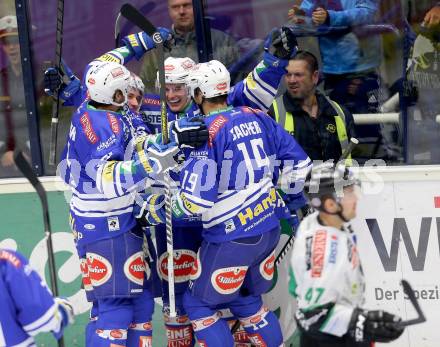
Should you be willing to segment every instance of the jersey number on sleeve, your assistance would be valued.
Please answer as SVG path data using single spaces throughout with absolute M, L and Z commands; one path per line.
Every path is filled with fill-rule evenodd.
M 191 173 L 188 177 L 188 171 L 185 171 L 184 176 L 182 183 L 182 189 L 183 189 L 192 193 L 193 193 L 196 187 L 197 180 L 198 178 L 198 174 L 194 173 Z

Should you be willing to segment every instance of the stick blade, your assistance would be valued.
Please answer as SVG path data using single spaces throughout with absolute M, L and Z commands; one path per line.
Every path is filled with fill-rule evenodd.
M 147 33 L 150 37 L 151 36 L 157 31 L 155 26 L 149 21 L 134 7 L 131 4 L 127 3 L 121 7 L 120 13 L 123 14 L 121 15 L 131 22 Z

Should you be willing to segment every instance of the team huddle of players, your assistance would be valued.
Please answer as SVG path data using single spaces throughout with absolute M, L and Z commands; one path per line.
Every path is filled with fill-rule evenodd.
M 292 260 L 292 293 L 297 296 L 299 309 L 296 316 L 301 333 L 301 346 L 362 346 L 374 341 L 389 341 L 398 337 L 403 331 L 396 316 L 380 311 L 361 310 L 364 298 L 364 279 L 356 248 L 356 240 L 346 224 L 355 214 L 357 183 L 344 167 L 324 166 L 315 168 L 310 176 L 311 161 L 293 137 L 265 113 L 273 101 L 289 58 L 297 52 L 296 42 L 289 29 L 281 28 L 271 34 L 266 42 L 263 59 L 244 80 L 231 87 L 229 72 L 219 60 L 196 64 L 189 58 L 167 58 L 164 63 L 165 85 L 167 108 L 169 142 L 163 144 L 160 123 L 160 101 L 158 95 L 144 94 L 142 81 L 123 66 L 133 58 L 140 59 L 145 52 L 156 48 L 153 40 L 144 32 L 129 35 L 123 40 L 124 46 L 110 51 L 91 62 L 86 68 L 82 84 L 66 69 L 70 84 L 59 86 L 58 71 L 50 69 L 46 75 L 47 84 L 53 83 L 67 105 L 76 106 L 59 170 L 72 191 L 70 206 L 70 222 L 80 260 L 87 299 L 94 304 L 86 331 L 86 346 L 152 346 L 152 317 L 155 297 L 162 296 L 164 319 L 169 346 L 209 346 L 282 346 L 283 338 L 277 316 L 264 305 L 261 295 L 270 289 L 274 277 L 275 249 L 280 237 L 280 219 L 287 219 L 295 228 L 298 221 L 290 215 L 307 204 L 302 188 L 307 177 L 306 186 L 318 185 L 316 194 L 306 193 L 309 202 L 317 211 L 303 220 L 295 243 Z M 41 331 L 53 331 L 58 336 L 71 319 L 72 311 L 66 302 L 49 296 L 45 305 L 11 329 L 0 331 L 0 345 L 31 346 L 33 335 Z M 166 174 L 173 181 L 171 203 L 174 244 L 174 267 L 175 297 L 168 297 L 167 243 L 165 221 L 165 188 Z M 0 265 L 15 271 L 22 269 L 22 276 L 34 276 L 18 255 L 2 250 Z M 48 325 L 41 317 L 52 316 L 55 311 L 59 319 Z M 231 325 L 240 322 L 239 334 L 231 334 Z M 172 39 L 166 29 L 159 29 L 164 41 Z M 170 314 L 170 299 L 175 301 L 177 315 Z M 280 190 L 288 198 L 291 211 L 286 208 Z M 33 290 L 46 290 L 38 281 Z M 154 226 L 155 246 L 150 232 Z

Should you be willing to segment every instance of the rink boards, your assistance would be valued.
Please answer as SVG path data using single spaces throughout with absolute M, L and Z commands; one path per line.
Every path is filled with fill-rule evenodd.
M 440 339 L 440 331 L 437 326 L 440 316 L 440 166 L 407 166 L 360 170 L 363 194 L 358 207 L 358 219 L 352 224 L 357 233 L 361 257 L 367 279 L 367 308 L 375 309 L 382 308 L 398 314 L 407 319 L 415 317 L 415 312 L 406 298 L 399 283 L 402 278 L 407 279 L 415 290 L 428 321 L 421 325 L 410 327 L 399 340 L 387 346 L 400 347 L 435 347 Z M 32 265 L 49 279 L 41 209 L 39 201 L 31 186 L 22 179 L 0 180 L 0 209 L 2 217 L 0 224 L 0 246 L 16 249 L 29 257 Z M 79 265 L 68 224 L 68 205 L 69 193 L 65 185 L 50 176 L 41 179 L 48 192 L 60 290 L 61 294 L 72 299 L 79 315 L 74 326 L 66 332 L 67 345 L 83 346 L 83 328 L 87 320 L 88 304 L 80 287 Z M 286 336 L 290 336 L 294 327 L 290 318 L 294 308 L 291 298 L 287 298 L 286 264 L 282 264 L 275 287 L 266 299 L 274 310 L 278 310 Z M 165 337 L 160 316 L 160 306 L 157 304 L 154 323 L 154 346 L 163 346 Z M 53 346 L 53 340 L 49 335 L 38 340 L 40 346 Z

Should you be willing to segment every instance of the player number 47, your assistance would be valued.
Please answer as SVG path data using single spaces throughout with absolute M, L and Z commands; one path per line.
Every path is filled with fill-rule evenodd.
M 309 303 L 315 304 L 318 303 L 319 300 L 324 292 L 324 288 L 320 287 L 314 288 L 312 287 L 308 289 L 305 296 L 305 300 Z

